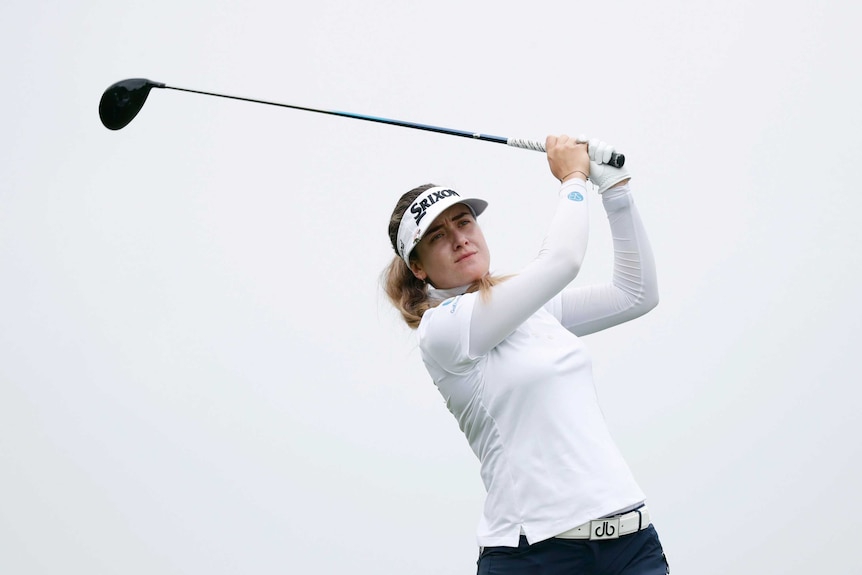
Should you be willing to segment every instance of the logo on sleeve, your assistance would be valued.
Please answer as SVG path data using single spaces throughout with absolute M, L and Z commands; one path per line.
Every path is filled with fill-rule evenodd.
M 584 200 L 584 196 L 579 192 L 578 191 L 574 191 L 570 193 L 569 193 L 567 197 L 569 200 L 579 202 Z

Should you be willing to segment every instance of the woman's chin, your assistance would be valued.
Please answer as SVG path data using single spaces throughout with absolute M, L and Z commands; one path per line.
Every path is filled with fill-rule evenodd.
M 451 289 L 459 287 L 468 286 L 490 275 L 489 269 L 485 266 L 476 266 L 472 269 L 474 266 L 470 266 L 465 269 L 461 269 L 461 273 L 454 274 L 442 281 L 438 284 L 432 280 L 432 284 L 438 289 Z

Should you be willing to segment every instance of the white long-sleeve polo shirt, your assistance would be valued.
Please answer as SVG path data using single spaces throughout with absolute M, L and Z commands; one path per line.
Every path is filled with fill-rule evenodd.
M 481 474 L 487 496 L 477 535 L 479 546 L 517 546 L 522 531 L 530 543 L 550 538 L 576 526 L 641 502 L 645 497 L 611 437 L 597 399 L 589 355 L 578 335 L 589 334 L 641 315 L 657 304 L 655 269 L 651 249 L 627 184 L 607 192 L 602 197 L 612 230 L 615 252 L 613 281 L 607 284 L 564 289 L 576 274 L 586 248 L 586 194 L 568 182 L 561 187 L 559 204 L 539 256 L 516 276 L 492 288 L 489 299 L 476 292 L 451 297 L 425 313 L 418 329 L 420 350 L 427 369 L 481 464 Z M 436 292 L 441 298 L 451 294 Z

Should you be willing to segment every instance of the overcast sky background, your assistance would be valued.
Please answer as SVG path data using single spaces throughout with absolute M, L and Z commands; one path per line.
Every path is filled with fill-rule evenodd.
M 385 228 L 397 196 L 426 181 L 450 185 L 491 202 L 482 219 L 496 272 L 515 272 L 536 254 L 553 209 L 557 187 L 542 154 L 448 136 L 171 91 L 155 90 L 137 120 L 120 132 L 107 131 L 96 116 L 100 95 L 114 81 L 142 76 L 171 85 L 539 140 L 549 133 L 587 134 L 614 143 L 628 158 L 634 192 L 657 256 L 662 302 L 638 321 L 587 337 L 603 408 L 614 435 L 644 490 L 675 574 L 838 573 L 859 565 L 857 540 L 862 526 L 860 440 L 860 189 L 859 3 L 810 1 L 636 2 L 245 2 L 3 0 L 0 15 L 4 85 L 0 101 L 0 572 L 12 574 L 217 574 L 250 573 L 463 574 L 475 572 L 475 529 L 484 497 L 476 460 L 423 368 L 414 338 L 379 291 L 379 274 L 392 256 Z M 590 251 L 578 283 L 606 280 L 611 272 L 610 240 L 600 201 L 594 201 Z

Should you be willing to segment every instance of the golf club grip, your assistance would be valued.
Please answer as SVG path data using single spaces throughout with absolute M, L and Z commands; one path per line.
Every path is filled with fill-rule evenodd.
M 529 140 L 517 138 L 508 138 L 506 143 L 510 146 L 520 148 L 543 152 L 546 152 L 544 144 L 535 140 Z M 623 167 L 625 163 L 625 157 L 622 153 L 613 152 L 608 165 L 619 168 Z

